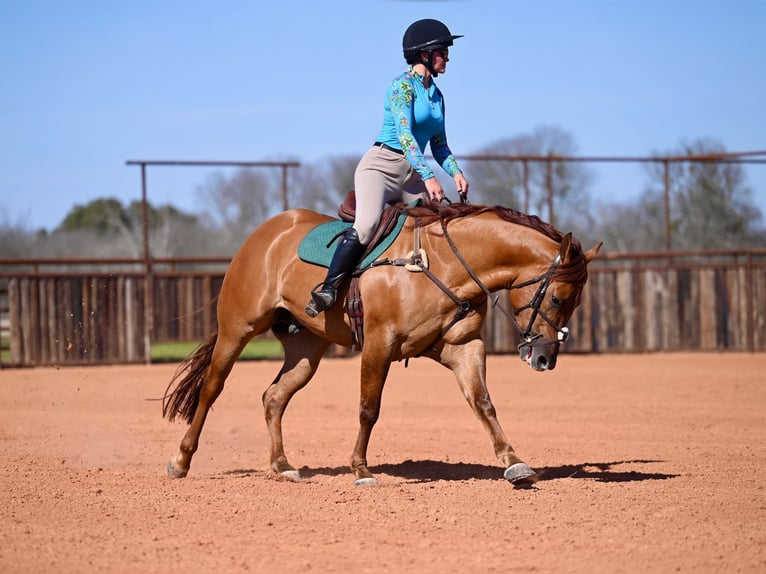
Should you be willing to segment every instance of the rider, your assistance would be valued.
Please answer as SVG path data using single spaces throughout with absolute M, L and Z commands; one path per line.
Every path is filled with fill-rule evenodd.
M 469 186 L 448 146 L 445 130 L 443 95 L 432 79 L 446 71 L 449 48 L 460 35 L 452 35 L 446 25 L 435 19 L 422 19 L 408 26 L 403 38 L 403 55 L 409 67 L 405 72 L 394 79 L 386 92 L 383 126 L 377 140 L 361 159 L 355 171 L 356 212 L 354 224 L 345 233 L 335 251 L 326 277 L 319 291 L 312 291 L 312 300 L 306 308 L 307 313 L 312 316 L 333 306 L 337 298 L 337 289 L 352 270 L 365 250 L 382 212 L 388 202 L 399 201 L 410 203 L 421 197 L 440 202 L 444 197 L 443 188 L 426 161 L 423 153 L 429 141 L 433 156 L 443 169 L 452 176 L 459 194 L 466 195 Z

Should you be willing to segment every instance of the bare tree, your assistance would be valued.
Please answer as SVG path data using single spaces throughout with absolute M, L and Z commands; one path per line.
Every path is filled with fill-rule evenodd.
M 766 240 L 766 233 L 762 226 L 762 214 L 752 200 L 752 190 L 747 182 L 746 174 L 741 165 L 733 163 L 694 160 L 693 156 L 726 153 L 725 147 L 711 139 L 700 139 L 668 153 L 656 152 L 651 155 L 658 157 L 690 157 L 689 161 L 668 162 L 670 181 L 670 236 L 672 249 L 689 250 L 732 247 L 737 248 L 762 246 Z M 664 163 L 646 163 L 647 182 L 644 191 L 636 204 L 603 203 L 599 207 L 600 216 L 591 233 L 600 234 L 608 248 L 622 252 L 664 250 L 666 245 L 665 180 Z
M 216 229 L 222 234 L 225 244 L 229 246 L 239 246 L 250 233 L 273 213 L 273 206 L 278 195 L 272 181 L 261 172 L 244 168 L 235 171 L 229 178 L 219 172 L 212 175 L 197 191 L 203 203 L 210 207 L 202 216 L 209 227 Z
M 490 160 L 479 160 L 477 161 L 465 161 L 462 166 L 471 184 L 470 198 L 473 203 L 492 205 L 501 205 L 515 208 L 520 210 L 525 209 L 524 202 L 525 196 L 523 174 L 523 163 L 516 161 Z M 531 154 L 529 137 L 520 136 L 500 140 L 474 151 L 471 155 L 513 156 Z
M 299 170 L 295 170 L 295 175 L 291 182 L 290 193 L 292 207 L 300 207 L 335 216 L 339 206 L 348 191 L 354 188 L 353 178 L 355 169 L 359 158 L 354 156 L 336 156 L 321 160 L 313 164 L 303 164 Z
M 501 140 L 476 151 L 473 155 L 501 155 L 510 157 L 507 161 L 499 160 L 470 162 L 466 169 L 472 185 L 471 195 L 475 203 L 500 204 L 537 214 L 554 224 L 586 228 L 590 225 L 588 186 L 591 178 L 590 173 L 582 164 L 556 160 L 555 158 L 574 155 L 576 148 L 572 136 L 558 128 L 548 127 L 539 127 L 531 134 Z M 545 156 L 553 158 L 548 161 L 525 161 L 510 159 L 514 156 Z M 554 207 L 552 215 L 549 208 L 549 189 L 552 196 L 550 200 Z
M 0 209 L 0 257 L 9 258 L 20 258 L 33 257 L 36 255 L 35 242 L 35 235 L 31 232 L 27 230 L 24 221 L 20 218 L 16 223 L 11 223 L 6 208 Z
M 759 246 L 763 244 L 762 214 L 753 201 L 753 194 L 742 165 L 734 163 L 693 160 L 693 156 L 727 153 L 725 147 L 712 139 L 701 139 L 682 145 L 680 149 L 663 154 L 669 156 L 690 156 L 690 161 L 674 162 L 669 163 L 670 184 L 670 208 L 671 243 L 674 249 L 698 249 Z M 655 203 L 662 200 L 659 190 L 664 190 L 664 172 L 661 163 L 648 166 L 650 181 L 647 195 L 654 198 Z M 664 217 L 658 224 L 664 226 Z
M 663 222 L 664 210 L 662 197 L 648 191 L 634 204 L 599 204 L 596 209 L 598 216 L 593 227 L 588 230 L 583 231 L 579 237 L 584 244 L 589 244 L 595 241 L 603 241 L 606 249 L 619 252 L 650 251 L 664 250 L 665 240 Z

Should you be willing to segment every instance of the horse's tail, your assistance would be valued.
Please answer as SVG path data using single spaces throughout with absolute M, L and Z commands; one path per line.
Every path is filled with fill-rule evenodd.
M 180 364 L 166 390 L 162 400 L 162 415 L 172 423 L 178 415 L 191 424 L 199 401 L 200 392 L 207 369 L 211 362 L 212 353 L 218 337 L 217 330 Z

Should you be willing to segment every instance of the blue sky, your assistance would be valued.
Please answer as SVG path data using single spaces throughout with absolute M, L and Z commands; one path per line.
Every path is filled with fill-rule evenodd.
M 310 2 L 0 0 L 0 222 L 53 229 L 74 205 L 109 196 L 128 202 L 140 198 L 140 170 L 125 165 L 126 160 L 268 160 L 292 158 L 312 163 L 334 155 L 361 155 L 379 132 L 384 92 L 390 79 L 402 70 L 401 37 L 409 22 L 425 17 L 441 18 L 455 34 L 464 34 L 451 51 L 448 72 L 438 79 L 448 106 L 448 136 L 454 153 L 467 154 L 500 139 L 528 133 L 540 126 L 554 126 L 573 135 L 579 155 L 643 156 L 671 150 L 699 138 L 714 138 L 731 151 L 766 150 L 766 0 L 467 1 L 451 2 L 344 1 Z M 149 190 L 152 203 L 171 202 L 188 211 L 199 211 L 196 189 L 208 172 L 178 168 L 149 168 Z M 601 175 L 590 191 L 595 200 L 631 200 L 642 190 L 641 168 L 623 165 Z M 766 214 L 766 164 L 747 168 L 758 206 Z

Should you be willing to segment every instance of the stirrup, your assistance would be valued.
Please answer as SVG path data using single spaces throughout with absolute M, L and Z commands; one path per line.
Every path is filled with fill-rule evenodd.
M 331 284 L 325 283 L 317 286 L 311 292 L 312 298 L 305 308 L 305 312 L 312 318 L 317 316 L 320 312 L 328 310 L 333 307 L 337 299 L 337 288 Z M 317 291 L 317 287 L 322 286 L 321 290 Z M 329 301 L 325 299 L 329 297 Z
M 316 317 L 321 311 L 315 301 L 311 299 L 305 308 L 305 311 L 308 316 L 312 318 Z

